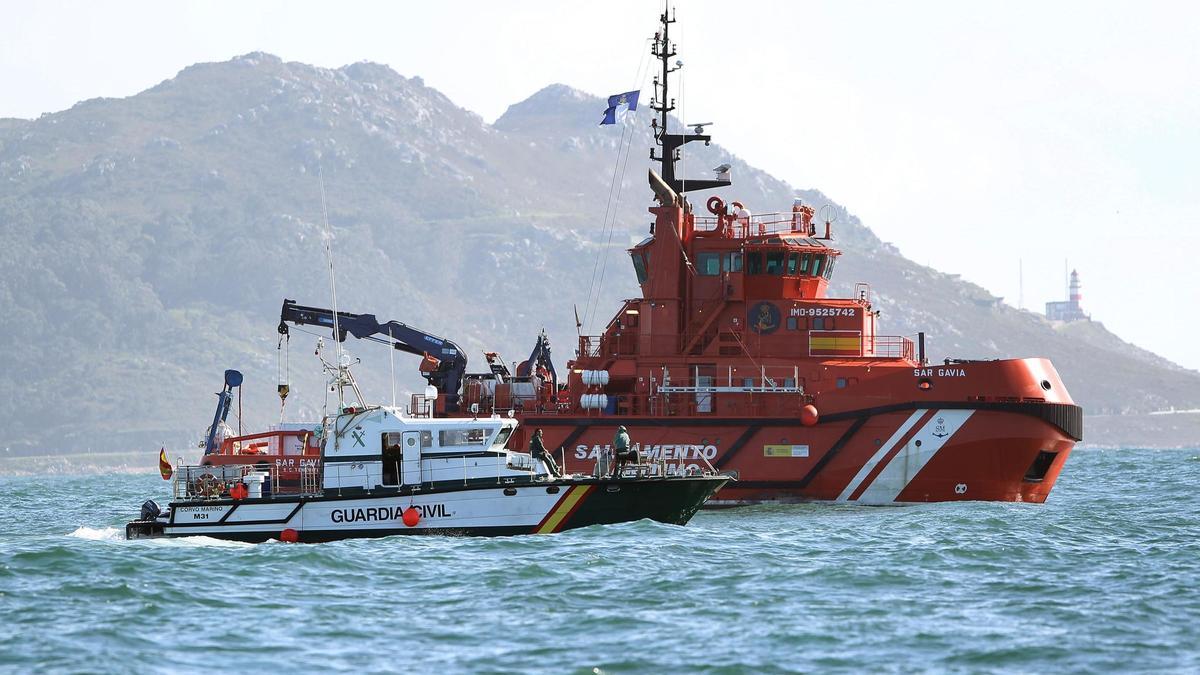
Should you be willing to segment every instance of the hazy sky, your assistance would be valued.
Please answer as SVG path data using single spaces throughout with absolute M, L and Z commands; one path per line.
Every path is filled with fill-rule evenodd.
M 1200 322 L 1194 307 L 1200 295 L 1200 3 L 1004 2 L 797 2 L 680 0 L 676 38 L 684 61 L 683 116 L 709 122 L 716 140 L 750 162 L 797 186 L 819 188 L 851 209 L 882 237 L 915 261 L 961 275 L 1018 304 L 1020 260 L 1024 268 L 1024 307 L 1041 311 L 1044 302 L 1064 295 L 1064 258 L 1083 275 L 1085 308 L 1119 335 L 1192 368 L 1200 368 Z M 406 76 L 418 76 L 491 122 L 510 104 L 555 81 L 604 96 L 631 88 L 661 5 L 655 0 L 403 3 L 215 2 L 0 2 L 0 117 L 35 117 L 90 97 L 126 97 L 168 78 L 187 65 L 259 50 L 330 68 L 361 60 L 384 62 Z M 759 212 L 788 207 L 782 205 L 754 205 Z

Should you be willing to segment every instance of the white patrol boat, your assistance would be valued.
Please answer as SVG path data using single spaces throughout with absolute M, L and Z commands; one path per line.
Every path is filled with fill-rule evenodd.
M 143 505 L 139 519 L 127 524 L 126 538 L 203 536 L 252 542 L 271 540 L 310 542 L 401 534 L 496 535 L 551 533 L 573 528 L 646 519 L 682 525 L 730 478 L 711 470 L 671 473 L 665 464 L 631 464 L 618 476 L 612 477 L 604 461 L 597 462 L 592 474 L 558 475 L 529 454 L 504 448 L 519 423 L 511 417 L 449 418 L 413 417 L 393 406 L 344 406 L 320 425 L 321 461 L 301 466 L 299 480 L 280 481 L 279 468 L 265 464 L 178 466 L 173 472 L 174 498 L 164 510 L 151 500 Z

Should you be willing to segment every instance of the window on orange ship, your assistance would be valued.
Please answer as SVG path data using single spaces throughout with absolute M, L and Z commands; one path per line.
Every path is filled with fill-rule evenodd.
M 763 266 L 762 259 L 762 253 L 755 251 L 753 252 L 747 252 L 745 255 L 746 272 L 752 275 L 757 274 L 761 274 Z
M 825 266 L 824 276 L 827 280 L 831 278 L 837 258 L 833 256 L 829 256 L 827 262 Z
M 697 255 L 697 267 L 698 273 L 702 276 L 718 276 L 721 271 L 721 254 L 716 252 L 702 252 Z
M 784 270 L 784 263 L 785 253 L 782 251 L 770 251 L 766 253 L 766 264 L 765 268 L 766 274 L 773 275 L 782 275 Z
M 729 272 L 742 272 L 742 256 L 741 252 L 729 252 L 725 264 L 725 269 Z
M 645 284 L 647 277 L 648 259 L 648 255 L 644 257 L 642 253 L 636 251 L 630 254 L 632 260 L 637 278 L 639 284 Z
M 812 276 L 821 276 L 822 270 L 825 260 L 825 255 L 814 255 L 811 271 Z
M 799 274 L 802 276 L 807 275 L 811 266 L 812 254 L 810 253 L 803 253 L 799 270 Z
M 786 273 L 789 276 L 795 276 L 797 273 L 800 255 L 798 252 L 793 252 L 788 255 Z

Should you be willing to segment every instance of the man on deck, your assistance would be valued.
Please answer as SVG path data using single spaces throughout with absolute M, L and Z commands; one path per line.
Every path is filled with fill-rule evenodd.
M 639 452 L 631 447 L 630 440 L 626 427 L 622 425 L 618 430 L 613 443 L 615 459 L 613 467 L 612 478 L 618 478 L 627 463 L 632 461 L 636 464 L 640 462 Z
M 542 441 L 543 431 L 539 427 L 534 433 L 529 446 L 530 454 L 534 460 L 542 462 L 546 467 L 549 474 L 556 477 L 561 475 L 553 457 L 546 449 Z

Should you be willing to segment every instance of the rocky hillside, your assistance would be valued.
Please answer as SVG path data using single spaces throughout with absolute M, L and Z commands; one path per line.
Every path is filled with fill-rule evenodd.
M 330 71 L 254 53 L 227 62 L 195 65 L 153 88 L 126 99 L 96 99 L 35 120 L 0 120 L 0 346 L 9 356 L 0 377 L 0 403 L 14 412 L 0 436 L 7 452 L 123 450 L 193 442 L 207 421 L 222 368 L 238 367 L 247 373 L 244 407 L 247 427 L 278 419 L 276 314 L 283 297 L 324 306 L 329 293 L 322 245 L 321 188 L 327 197 L 342 309 L 401 320 L 456 339 L 475 358 L 486 347 L 522 359 L 540 327 L 548 328 L 560 363 L 570 356 L 574 333 L 573 304 L 602 324 L 621 298 L 637 292 L 623 249 L 646 234 L 648 130 L 637 127 L 620 157 L 621 128 L 598 127 L 600 100 L 561 85 L 547 86 L 490 125 L 416 79 L 367 62 Z M 1079 401 L 1095 414 L 1200 407 L 1200 375 L 1126 344 L 1096 324 L 1053 325 L 1037 315 L 1014 310 L 978 287 L 910 262 L 842 208 L 836 237 L 847 253 L 838 271 L 841 292 L 860 280 L 872 283 L 889 334 L 928 333 L 932 357 L 1051 356 Z M 831 202 L 818 191 L 792 188 L 715 145 L 687 155 L 686 173 L 699 176 L 723 161 L 734 164 L 734 195 L 757 211 L 787 209 L 795 193 L 818 205 Z M 311 354 L 315 338 L 298 332 L 292 339 L 290 416 L 315 416 L 325 396 Z M 386 349 L 351 343 L 369 397 L 390 397 Z M 415 361 L 399 355 L 395 365 L 403 388 L 418 385 Z M 601 223 L 611 201 L 612 235 Z M 586 302 L 601 275 L 598 302 Z M 592 274 L 597 260 L 607 261 L 606 272 Z

